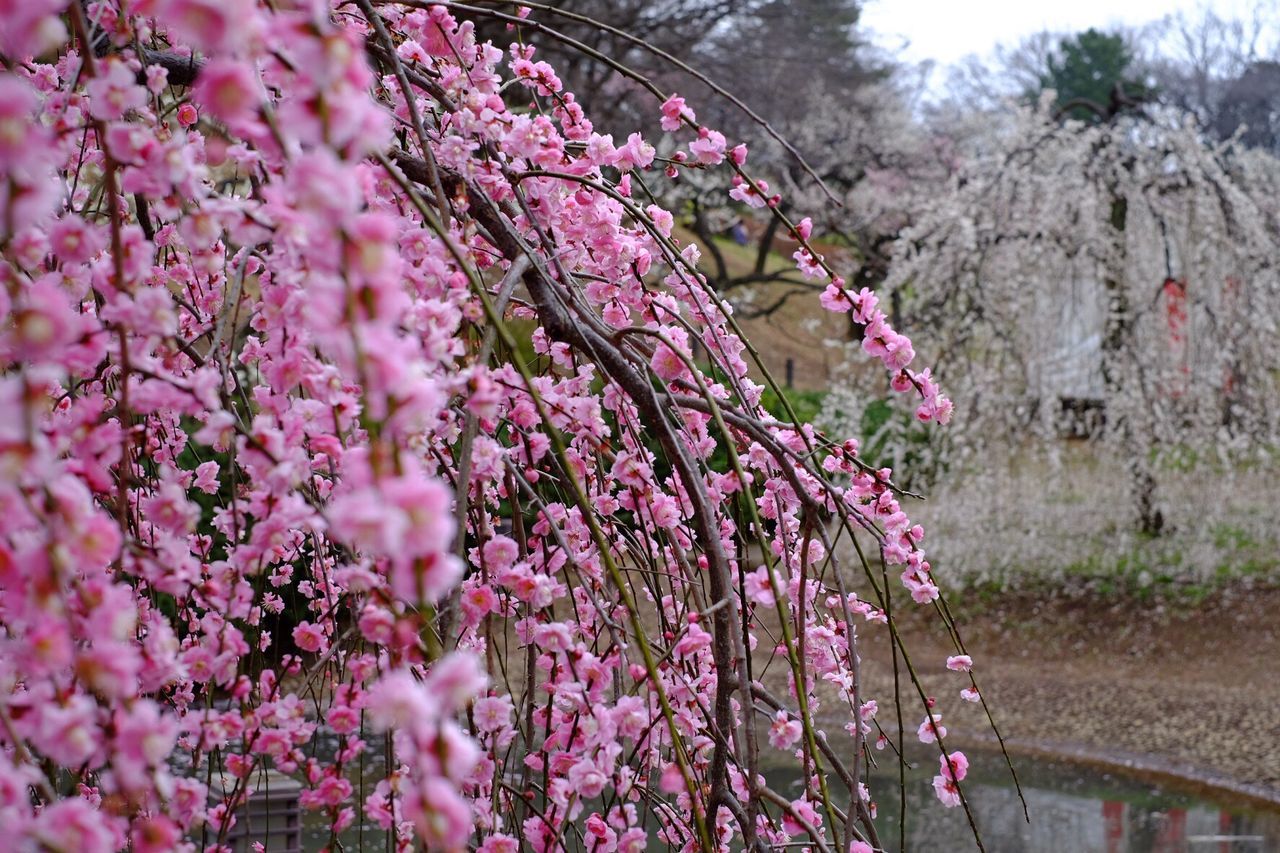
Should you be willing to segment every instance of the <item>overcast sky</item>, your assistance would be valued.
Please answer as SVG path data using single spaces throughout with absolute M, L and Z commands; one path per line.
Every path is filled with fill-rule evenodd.
M 866 0 L 860 23 L 874 34 L 878 43 L 895 52 L 907 43 L 899 58 L 913 62 L 932 60 L 944 66 L 971 54 L 985 55 L 998 44 L 1014 44 L 1026 36 L 1043 30 L 1075 32 L 1094 27 L 1105 29 L 1113 25 L 1141 25 L 1182 9 L 1190 13 L 1206 5 L 1221 15 L 1247 17 L 1257 0 L 1138 0 L 956 0 Z M 1269 4 L 1274 11 L 1278 4 Z

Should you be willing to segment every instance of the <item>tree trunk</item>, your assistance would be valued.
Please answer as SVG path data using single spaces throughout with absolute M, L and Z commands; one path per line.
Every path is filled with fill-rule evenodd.
M 1157 496 L 1157 484 L 1150 455 L 1151 441 L 1134 422 L 1132 413 L 1123 397 L 1127 391 L 1124 360 L 1132 357 L 1133 314 L 1125 283 L 1125 232 L 1127 217 L 1127 199 L 1112 190 L 1110 225 L 1112 230 L 1113 248 L 1104 280 L 1107 308 L 1102 343 L 1102 372 L 1107 401 L 1107 428 L 1117 436 L 1120 453 L 1124 457 L 1138 530 L 1145 535 L 1157 536 L 1164 527 L 1164 518 Z

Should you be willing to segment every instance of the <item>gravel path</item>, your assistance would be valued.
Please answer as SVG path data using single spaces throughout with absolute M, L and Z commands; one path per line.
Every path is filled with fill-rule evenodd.
M 975 673 L 1013 752 L 1044 752 L 1096 762 L 1131 764 L 1157 775 L 1174 775 L 1280 803 L 1280 591 L 1236 589 L 1196 606 L 1133 602 L 1110 604 L 1079 600 L 1001 600 L 959 615 L 961 630 L 976 662 Z M 937 697 L 954 746 L 984 741 L 991 732 L 977 707 L 958 699 L 963 677 L 943 669 L 947 650 L 923 620 L 905 627 L 913 658 L 930 695 Z M 892 697 L 891 669 L 881 634 L 867 633 L 866 639 L 877 648 L 865 653 L 864 673 L 871 695 Z M 903 705 L 911 731 L 923 717 L 918 701 L 906 700 Z M 891 720 L 891 698 L 881 702 L 883 722 Z

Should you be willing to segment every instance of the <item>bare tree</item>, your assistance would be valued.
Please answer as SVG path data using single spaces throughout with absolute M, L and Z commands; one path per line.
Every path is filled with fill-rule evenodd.
M 1280 152 L 1280 78 L 1275 61 L 1280 57 L 1280 36 L 1275 25 L 1277 6 L 1274 0 L 1258 0 L 1243 17 L 1225 17 L 1206 7 L 1191 15 L 1181 12 L 1168 17 L 1150 30 L 1150 39 L 1157 49 L 1147 57 L 1147 67 L 1164 103 L 1194 114 L 1201 128 L 1222 141 L 1238 134 L 1241 144 Z

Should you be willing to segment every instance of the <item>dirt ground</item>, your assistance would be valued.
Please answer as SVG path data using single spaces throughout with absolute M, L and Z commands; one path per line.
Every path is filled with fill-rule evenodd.
M 1280 803 L 1280 591 L 1236 588 L 1196 605 L 1005 597 L 957 615 L 961 633 L 976 663 L 974 672 L 1012 753 L 1047 753 L 1094 763 L 1128 766 L 1152 777 L 1178 777 L 1250 797 Z M 958 698 L 964 677 L 943 668 L 948 650 L 931 624 L 915 616 L 905 627 L 912 659 L 930 695 L 937 697 L 955 748 L 994 741 L 979 708 Z M 892 696 L 891 665 L 883 629 L 864 636 L 864 678 L 869 695 Z M 903 701 L 907 725 L 911 732 L 923 717 L 917 701 Z M 881 701 L 881 720 L 890 721 L 891 701 Z

